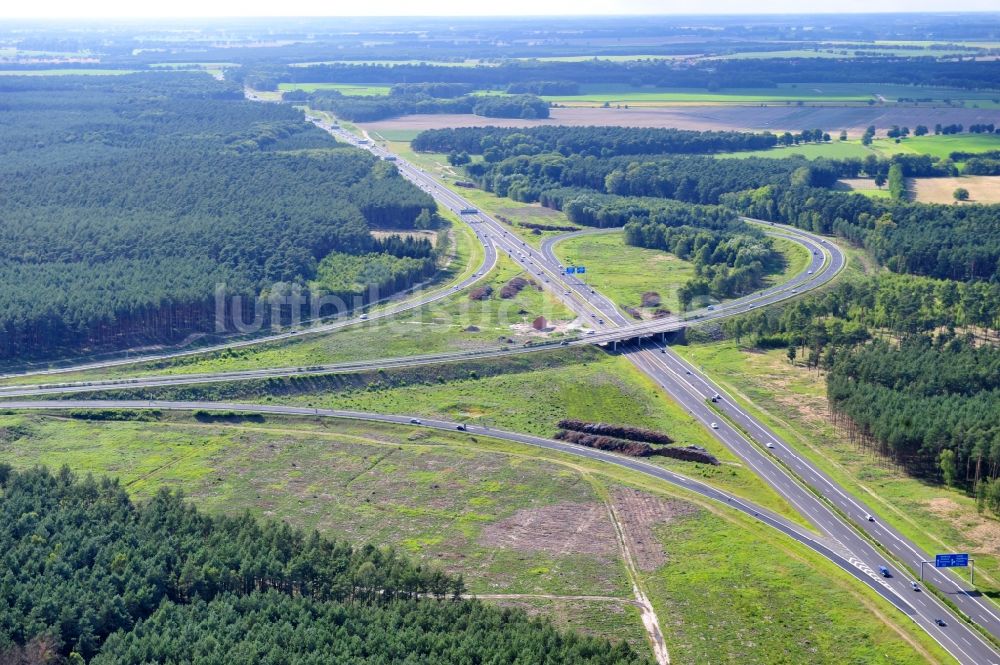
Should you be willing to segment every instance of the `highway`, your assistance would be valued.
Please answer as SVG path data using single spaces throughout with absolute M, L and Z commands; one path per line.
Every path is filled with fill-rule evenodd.
M 559 345 L 612 344 L 655 381 L 824 534 L 821 540 L 777 517 L 704 485 L 694 490 L 690 480 L 641 461 L 513 433 L 502 433 L 504 437 L 634 468 L 745 511 L 806 544 L 869 585 L 915 621 L 962 664 L 1000 663 L 1000 654 L 930 592 L 912 590 L 909 576 L 898 569 L 895 559 L 919 569 L 919 560 L 930 558 L 879 518 L 877 513 L 844 490 L 743 409 L 701 373 L 670 350 L 657 344 L 655 336 L 700 321 L 718 319 L 793 297 L 831 281 L 844 266 L 844 255 L 832 244 L 812 234 L 786 226 L 765 225 L 766 232 L 796 241 L 811 250 L 809 268 L 785 283 L 681 317 L 638 322 L 626 318 L 616 305 L 583 281 L 565 274 L 553 249 L 560 238 L 549 239 L 536 251 L 484 212 L 463 213 L 474 206 L 418 168 L 395 157 L 400 172 L 468 222 L 487 250 L 483 268 L 459 283 L 372 314 L 372 319 L 390 316 L 446 296 L 474 283 L 502 251 L 518 262 L 590 325 L 593 331 Z M 311 367 L 277 368 L 202 375 L 178 375 L 84 383 L 0 388 L 0 397 L 16 397 L 252 379 L 434 363 L 529 352 L 558 345 L 551 344 L 521 348 L 445 354 Z M 89 401 L 4 402 L 8 408 L 128 406 L 133 405 L 183 409 L 206 408 L 250 410 L 406 422 L 408 417 L 283 407 L 162 402 Z M 964 589 L 959 578 L 931 569 L 929 579 L 963 612 L 995 636 L 1000 636 L 1000 622 L 993 604 Z M 364 143 L 341 129 L 319 124 L 341 139 L 385 157 L 390 155 L 376 144 Z M 124 363 L 120 361 L 44 371 L 48 374 Z M 329 330 L 358 323 L 358 318 L 329 324 Z M 269 338 L 276 339 L 317 332 L 319 327 Z M 425 420 L 424 424 L 453 429 L 454 423 Z M 157 356 L 166 358 L 205 352 L 201 349 Z M 881 565 L 895 573 L 886 579 L 875 573 Z M 261 342 L 253 340 L 219 347 L 226 348 Z M 710 399 L 717 393 L 722 398 L 715 404 Z M 934 620 L 943 619 L 947 625 L 939 627 Z
M 912 599 L 912 619 L 960 662 L 972 664 L 1000 663 L 1000 653 L 931 592 L 912 589 L 911 580 L 890 557 L 895 557 L 919 569 L 919 561 L 930 557 L 884 525 L 884 521 L 787 445 L 728 397 L 715 405 L 709 400 L 718 392 L 705 375 L 666 348 L 648 348 L 654 334 L 685 323 L 677 319 L 635 323 L 626 319 L 617 306 L 581 280 L 566 275 L 553 250 L 557 237 L 544 244 L 541 251 L 534 250 L 485 213 L 463 215 L 475 227 L 488 227 L 487 237 L 539 278 L 581 317 L 590 317 L 600 330 L 590 338 L 595 342 L 631 339 L 623 353 L 641 370 L 645 372 L 820 530 L 842 548 L 843 556 L 864 573 L 878 579 L 898 595 Z M 801 243 L 812 252 L 808 269 L 784 283 L 746 297 L 724 303 L 703 315 L 718 317 L 777 302 L 828 282 L 845 266 L 844 254 L 823 238 L 794 228 L 767 224 L 773 232 Z M 963 612 L 996 637 L 1000 637 L 1000 620 L 994 607 L 963 588 L 956 577 L 935 573 L 931 580 Z M 401 172 L 454 211 L 474 207 L 419 168 L 395 158 Z M 382 158 L 390 154 L 373 143 L 363 144 Z M 853 503 L 853 510 L 833 509 L 837 502 Z M 876 572 L 884 565 L 892 576 L 884 578 Z M 354 138 L 341 130 L 338 137 L 356 143 Z M 740 429 L 763 438 L 754 442 Z M 877 543 L 889 553 L 889 558 L 872 543 Z M 771 453 L 780 448 L 787 459 Z M 731 424 L 720 412 L 733 419 Z

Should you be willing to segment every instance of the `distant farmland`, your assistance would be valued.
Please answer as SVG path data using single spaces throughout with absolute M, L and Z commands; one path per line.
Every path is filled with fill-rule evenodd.
M 404 116 L 365 124 L 367 130 L 410 131 L 444 127 L 489 126 L 525 127 L 543 125 L 567 125 L 571 126 L 606 125 L 648 127 L 669 127 L 698 130 L 800 131 L 804 128 L 822 128 L 835 136 L 842 130 L 847 130 L 852 138 L 859 138 L 867 126 L 874 124 L 882 136 L 891 125 L 909 126 L 960 123 L 966 126 L 977 123 L 1000 122 L 1000 110 L 961 108 L 888 107 L 750 106 L 689 106 L 668 108 L 553 108 L 549 120 L 505 119 L 453 114 Z

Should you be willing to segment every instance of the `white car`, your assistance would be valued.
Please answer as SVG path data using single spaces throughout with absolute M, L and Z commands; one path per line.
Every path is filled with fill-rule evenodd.
M 766 447 L 769 449 L 774 449 L 775 447 L 773 443 L 768 442 L 767 444 L 766 442 Z
M 711 424 L 711 428 L 714 429 L 718 429 L 718 425 L 716 422 L 712 422 Z

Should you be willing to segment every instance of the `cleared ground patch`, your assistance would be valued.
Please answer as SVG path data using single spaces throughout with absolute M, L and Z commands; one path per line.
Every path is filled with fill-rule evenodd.
M 987 204 L 1000 203 L 1000 176 L 965 176 L 950 178 L 913 178 L 907 180 L 908 188 L 915 200 L 928 203 L 956 203 L 953 193 L 958 188 L 965 188 L 969 193 L 969 200 L 960 204 Z
M 622 522 L 626 543 L 635 560 L 638 570 L 652 572 L 667 562 L 667 555 L 665 546 L 657 537 L 654 530 L 681 517 L 694 514 L 697 510 L 688 503 L 665 499 L 629 488 L 618 487 L 613 490 L 612 497 L 616 513 Z
M 614 532 L 605 507 L 602 503 L 574 503 L 564 502 L 540 508 L 520 510 L 510 517 L 487 526 L 481 532 L 479 543 L 486 547 L 497 547 L 525 552 L 544 552 L 550 554 L 562 554 L 569 553 L 590 555 L 600 561 L 607 562 L 617 556 Z

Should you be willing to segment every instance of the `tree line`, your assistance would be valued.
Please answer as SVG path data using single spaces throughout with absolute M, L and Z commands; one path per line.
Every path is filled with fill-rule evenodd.
M 497 95 L 475 95 L 465 94 L 454 97 L 441 97 L 447 90 L 437 90 L 437 86 L 452 86 L 457 84 L 410 84 L 400 90 L 416 88 L 419 92 L 403 92 L 382 96 L 355 96 L 345 95 L 335 90 L 319 90 L 309 95 L 296 91 L 284 93 L 282 98 L 288 101 L 306 101 L 311 108 L 328 111 L 345 120 L 364 122 L 411 114 L 472 114 L 488 117 L 532 119 L 549 117 L 549 104 L 533 94 Z M 432 89 L 436 94 L 426 93 L 425 89 Z
M 471 127 L 425 130 L 416 136 L 411 145 L 414 150 L 424 152 L 465 152 L 471 154 L 482 154 L 487 162 L 495 162 L 509 157 L 545 153 L 558 153 L 564 156 L 605 157 L 625 155 L 644 155 L 666 153 L 708 153 L 768 149 L 778 144 L 778 137 L 770 132 L 702 131 L 671 129 L 601 126 L 575 127 L 540 126 L 529 128 Z
M 277 659 L 287 663 L 346 662 L 531 662 L 617 664 L 649 662 L 626 645 L 555 630 L 549 623 L 464 598 L 464 580 L 405 558 L 388 547 L 369 544 L 360 547 L 276 522 L 261 523 L 248 514 L 236 517 L 205 515 L 166 488 L 141 505 L 133 503 L 115 479 L 78 479 L 65 467 L 55 475 L 41 468 L 20 472 L 0 463 L 0 659 L 7 663 L 34 653 L 38 663 L 129 663 L 206 660 L 246 663 Z
M 330 63 L 305 66 L 255 66 L 233 71 L 235 77 L 257 89 L 276 90 L 279 83 L 311 83 L 315 82 L 389 84 L 405 82 L 456 83 L 471 85 L 478 89 L 503 89 L 511 84 L 546 81 L 562 81 L 580 84 L 607 84 L 717 90 L 729 88 L 772 88 L 782 85 L 794 86 L 803 83 L 883 83 L 887 81 L 905 85 L 974 89 L 1000 89 L 1000 75 L 989 61 L 951 61 L 909 57 L 789 58 L 776 57 L 756 59 L 670 60 L 647 60 L 613 61 L 605 59 L 574 61 L 508 60 L 499 63 L 470 66 L 451 66 L 422 63 Z

